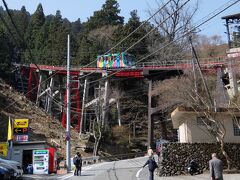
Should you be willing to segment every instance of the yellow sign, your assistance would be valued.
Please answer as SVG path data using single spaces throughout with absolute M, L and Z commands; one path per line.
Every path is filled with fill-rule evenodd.
M 2 156 L 6 157 L 7 155 L 8 150 L 7 145 L 7 143 L 3 142 L 4 143 L 0 143 L 0 156 Z
M 28 119 L 15 119 L 14 122 L 14 128 L 28 128 Z

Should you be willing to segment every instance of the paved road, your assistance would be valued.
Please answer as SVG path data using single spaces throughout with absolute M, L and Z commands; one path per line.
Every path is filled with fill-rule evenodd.
M 79 179 L 84 180 L 148 180 L 148 170 L 146 166 L 141 172 L 139 178 L 136 178 L 136 173 L 145 162 L 148 159 L 145 157 L 142 158 L 135 158 L 135 159 L 119 161 L 100 164 L 98 164 L 84 168 L 81 177 L 79 177 L 71 175 L 67 177 L 66 176 L 62 179 L 75 180 Z M 185 176 L 165 177 L 161 177 L 155 176 L 155 180 L 208 180 L 210 179 L 208 174 L 200 174 L 202 175 L 192 176 Z M 240 174 L 232 174 L 230 175 L 224 175 L 225 180 L 240 180 Z
M 146 156 L 141 158 L 137 158 L 129 160 L 118 161 L 114 162 L 110 162 L 92 165 L 91 166 L 83 167 L 82 176 L 73 176 L 73 173 L 62 176 L 40 176 L 36 177 L 32 176 L 28 178 L 30 179 L 52 179 L 73 180 L 127 180 L 148 180 L 148 170 L 146 166 L 141 172 L 139 178 L 136 178 L 136 173 L 145 162 L 147 160 Z M 155 176 L 155 180 L 208 180 L 210 179 L 208 174 L 200 174 L 202 175 L 192 176 L 183 176 L 165 177 L 161 177 Z M 232 174 L 230 175 L 224 175 L 224 180 L 240 180 L 240 174 Z

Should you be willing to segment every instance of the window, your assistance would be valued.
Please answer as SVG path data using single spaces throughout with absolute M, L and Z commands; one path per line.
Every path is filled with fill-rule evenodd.
M 197 125 L 200 126 L 204 126 L 209 125 L 210 126 L 211 125 L 211 121 L 206 118 L 207 117 L 201 116 L 203 117 L 197 117 Z
M 233 119 L 233 124 L 234 136 L 240 136 L 240 129 L 238 125 L 240 125 L 240 117 L 237 117 Z

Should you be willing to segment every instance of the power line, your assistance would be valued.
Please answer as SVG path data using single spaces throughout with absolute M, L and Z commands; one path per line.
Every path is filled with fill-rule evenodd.
M 171 17 L 177 12 L 181 9 L 190 1 L 192 0 L 188 0 L 186 1 L 178 8 L 171 14 L 161 22 L 155 27 L 153 28 L 146 34 L 136 42 L 129 47 L 123 52 L 127 52 L 131 49 L 136 45 L 142 41 L 144 39 L 151 33 L 157 29 L 159 27 Z M 171 0 L 169 1 L 165 4 L 164 4 L 162 8 L 161 8 L 151 16 L 148 20 L 143 22 L 140 26 L 142 26 L 153 17 L 159 12 L 168 4 L 172 1 Z M 97 59 L 93 61 L 85 66 L 83 67 L 85 67 L 92 64 L 92 63 L 96 62 Z M 110 50 L 105 53 L 105 54 L 111 51 L 113 48 L 110 49 Z M 130 33 L 130 35 L 132 34 L 134 33 Z M 124 40 L 126 39 L 128 38 L 124 38 Z M 93 71 L 92 74 L 94 73 Z M 122 40 L 121 42 L 123 42 Z
M 155 30 L 163 23 L 177 12 L 187 4 L 190 0 L 186 0 L 188 1 L 184 1 L 186 2 L 184 3 L 177 9 L 171 14 L 160 23 L 159 24 L 158 26 L 154 28 L 145 35 L 132 45 L 124 52 L 126 52 L 132 48 L 137 44 L 140 42 L 152 32 Z M 149 20 L 160 11 L 157 11 L 154 15 L 150 16 L 152 17 L 147 20 Z M 88 76 L 94 73 L 94 72 L 90 73 L 85 76 Z M 89 82 L 89 84 L 95 82 L 97 81 L 91 81 L 93 82 Z M 109 52 L 112 50 L 110 49 L 108 52 Z M 169 0 L 168 4 L 170 2 Z M 118 71 L 115 73 L 116 74 Z M 132 34 L 131 32 L 130 34 Z M 122 40 L 121 42 L 123 42 Z M 93 62 L 95 62 L 94 60 Z M 81 68 L 83 68 L 82 66 Z
M 173 0 L 169 0 L 168 2 L 164 4 L 161 8 L 160 7 L 158 11 L 157 11 L 151 16 L 146 20 L 143 22 L 133 31 L 121 40 L 115 45 L 106 52 L 103 54 L 106 54 L 110 52 L 118 46 L 133 34 L 139 29 L 143 26 L 158 13 Z M 95 60 L 91 62 L 86 65 L 85 64 L 82 68 L 86 67 L 97 61 L 97 59 L 95 59 Z
M 148 58 L 156 53 L 161 50 L 172 44 L 177 41 L 188 35 L 193 32 L 204 24 L 211 20 L 212 19 L 226 10 L 232 6 L 240 1 L 240 0 L 232 0 L 230 1 L 214 11 L 214 13 L 210 13 L 209 15 L 204 18 L 208 17 L 207 18 L 205 21 L 203 17 L 203 22 L 194 27 L 190 30 L 186 32 L 181 36 L 170 42 L 146 56 L 135 62 L 137 63 L 142 61 Z M 128 67 L 130 68 L 120 69 L 120 70 L 113 73 L 97 80 L 93 81 L 92 82 L 92 83 L 100 81 L 108 78 L 122 71 L 130 69 L 131 70 L 134 68 L 132 67 Z M 213 15 L 209 17 L 210 14 L 214 14 Z
M 168 4 L 169 4 L 171 0 L 169 0 L 166 4 L 155 13 L 147 19 L 147 20 L 140 24 L 140 26 L 132 32 L 126 37 L 118 43 L 115 46 L 105 53 L 106 54 L 116 47 L 129 37 L 141 27 L 153 17 L 160 11 Z M 21 41 L 22 39 L 25 44 L 24 40 L 18 30 L 17 27 L 14 22 L 10 12 L 9 11 L 8 7 L 5 1 L 6 0 L 2 0 L 6 9 L 7 12 L 15 29 L 16 29 L 17 33 L 20 37 Z M 36 86 L 29 91 L 30 92 L 25 93 L 25 96 L 29 94 L 34 90 L 39 87 L 37 86 Z M 57 71 L 50 76 L 50 77 L 45 80 L 46 81 L 50 79 L 52 77 L 56 75 L 59 71 Z M 80 70 L 96 61 L 97 59 L 96 60 L 80 68 Z M 8 106 L 4 108 L 4 110 L 10 107 L 17 102 L 14 103 L 14 102 Z M 28 47 L 27 45 L 27 47 L 29 52 L 30 52 L 30 56 L 32 57 L 32 55 L 31 51 Z M 94 73 L 90 73 L 85 76 L 84 77 L 88 76 Z M 40 71 L 40 69 L 36 63 L 35 66 L 39 69 Z M 41 82 L 40 85 L 41 87 L 41 84 L 44 82 Z M 17 42 L 16 39 L 15 41 Z M 81 78 L 83 78 L 82 76 Z M 10 31 L 10 28 L 9 29 Z M 48 92 L 47 93 L 48 95 Z

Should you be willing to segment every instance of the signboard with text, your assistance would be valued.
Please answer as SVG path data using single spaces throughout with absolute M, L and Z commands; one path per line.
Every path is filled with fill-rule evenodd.
M 14 128 L 28 128 L 28 119 L 15 119 L 14 122 Z
M 23 142 L 28 141 L 28 129 L 29 123 L 28 119 L 15 119 L 14 122 L 13 132 L 14 136 L 13 140 L 18 142 L 25 141 Z
M 13 140 L 13 141 L 20 142 L 27 142 L 28 140 L 28 135 L 14 135 Z
M 5 142 L 0 142 L 0 156 L 5 157 L 7 156 L 8 148 L 7 143 Z

